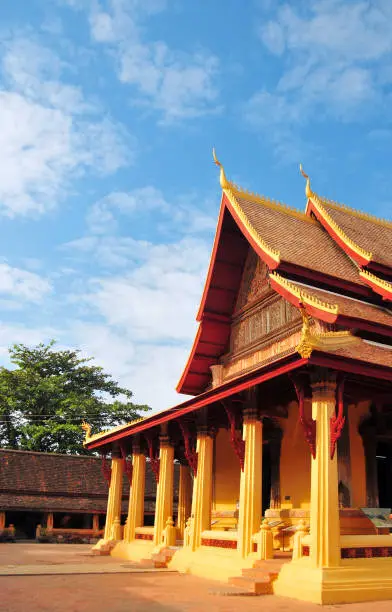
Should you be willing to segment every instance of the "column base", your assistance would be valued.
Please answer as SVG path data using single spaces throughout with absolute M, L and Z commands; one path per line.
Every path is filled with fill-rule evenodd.
M 120 541 L 116 542 L 110 554 L 112 557 L 139 562 L 150 558 L 153 553 L 154 545 L 152 541 L 135 540 L 131 542 Z
M 189 547 L 179 549 L 174 555 L 168 566 L 170 569 L 174 569 L 181 573 L 186 573 L 213 580 L 226 581 L 231 577 L 240 575 L 243 568 L 252 568 L 257 558 L 256 555 L 251 555 L 246 559 L 241 558 L 238 551 L 211 547 L 203 546 L 193 552 Z
M 392 559 L 385 558 L 375 559 L 356 559 L 342 560 L 339 568 L 327 568 L 321 569 L 312 567 L 311 563 L 309 558 L 303 558 L 283 566 L 273 586 L 274 594 L 299 600 L 307 601 L 319 604 L 339 604 L 392 599 Z
M 101 556 L 110 555 L 113 548 L 116 545 L 117 541 L 113 540 L 100 539 L 92 548 L 91 550 L 94 555 L 99 555 Z

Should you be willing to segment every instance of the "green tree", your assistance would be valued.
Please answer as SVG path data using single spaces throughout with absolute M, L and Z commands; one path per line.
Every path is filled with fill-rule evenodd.
M 84 454 L 83 444 L 84 433 L 80 426 L 83 420 L 91 424 L 93 433 L 130 421 L 149 409 L 146 405 L 136 405 L 131 402 L 132 394 L 130 390 L 123 388 L 98 366 L 90 364 L 93 358 L 82 358 L 78 350 L 54 350 L 55 341 L 51 341 L 48 345 L 42 344 L 31 348 L 21 344 L 16 344 L 9 349 L 11 363 L 16 367 L 12 369 L 0 367 L 0 446 L 15 449 L 76 454 Z

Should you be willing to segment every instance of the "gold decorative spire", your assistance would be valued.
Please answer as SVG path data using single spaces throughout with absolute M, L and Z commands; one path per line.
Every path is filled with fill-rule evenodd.
M 222 165 L 216 156 L 215 148 L 214 147 L 212 151 L 214 163 L 220 168 L 220 183 L 222 190 L 227 189 L 229 189 L 231 186 L 230 182 L 227 180 L 224 169 Z
M 85 432 L 85 444 L 91 437 L 91 425 L 89 424 L 85 421 L 83 421 L 81 425 L 82 428 Z
M 310 185 L 310 180 L 309 176 L 304 172 L 301 162 L 299 168 L 302 175 L 306 180 L 305 195 L 309 198 L 311 197 L 312 193 Z

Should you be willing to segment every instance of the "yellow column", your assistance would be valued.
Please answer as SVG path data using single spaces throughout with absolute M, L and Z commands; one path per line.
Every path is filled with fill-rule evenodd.
M 6 515 L 4 511 L 1 511 L 0 514 L 0 530 L 1 530 L 5 529 L 6 519 Z
M 311 473 L 311 503 L 310 534 L 311 538 L 310 557 L 312 564 L 318 568 L 328 568 L 340 566 L 340 532 L 338 486 L 337 452 L 335 450 L 334 459 L 330 459 L 330 420 L 335 411 L 336 384 L 334 375 L 326 374 L 323 380 L 312 383 L 312 415 L 316 423 L 316 459 L 312 458 Z
M 180 465 L 179 480 L 178 514 L 177 525 L 182 538 L 183 536 L 186 523 L 191 513 L 191 500 L 192 480 L 189 465 Z
M 196 550 L 201 545 L 201 532 L 210 528 L 211 524 L 212 479 L 213 449 L 213 440 L 212 433 L 205 428 L 198 431 L 196 451 L 198 456 L 197 476 L 194 479 L 191 515 L 192 520 L 190 534 L 190 539 L 189 543 L 192 550 Z
M 130 497 L 129 497 L 127 541 L 130 542 L 134 540 L 135 536 L 135 529 L 144 525 L 144 504 L 145 480 L 146 458 L 138 448 L 138 452 L 134 452 L 132 462 L 133 462 L 132 483 L 130 490 Z
M 104 540 L 108 540 L 112 539 L 112 528 L 114 524 L 119 525 L 121 521 L 121 506 L 122 496 L 123 474 L 123 460 L 119 457 L 113 455 L 112 458 L 111 478 L 109 490 L 104 536 Z M 119 532 L 115 534 L 115 537 L 119 536 Z
M 167 519 L 173 515 L 173 486 L 174 464 L 174 450 L 167 435 L 160 435 L 160 461 L 159 480 L 157 488 L 154 528 L 154 537 L 153 541 L 155 546 L 162 544 L 163 531 L 166 527 Z
M 240 488 L 240 499 L 238 529 L 238 549 L 242 558 L 246 558 L 252 551 L 252 536 L 259 531 L 262 509 L 262 422 L 258 419 L 257 411 L 253 408 L 244 410 L 243 438 L 245 442 L 245 452 L 244 469 L 241 473 Z

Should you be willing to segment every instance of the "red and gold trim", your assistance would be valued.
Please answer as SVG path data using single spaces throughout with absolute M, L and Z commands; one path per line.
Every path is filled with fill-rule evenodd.
M 392 301 L 392 283 L 386 281 L 371 273 L 366 270 L 360 270 L 359 274 L 363 281 L 371 287 L 374 292 L 382 296 L 382 299 Z

